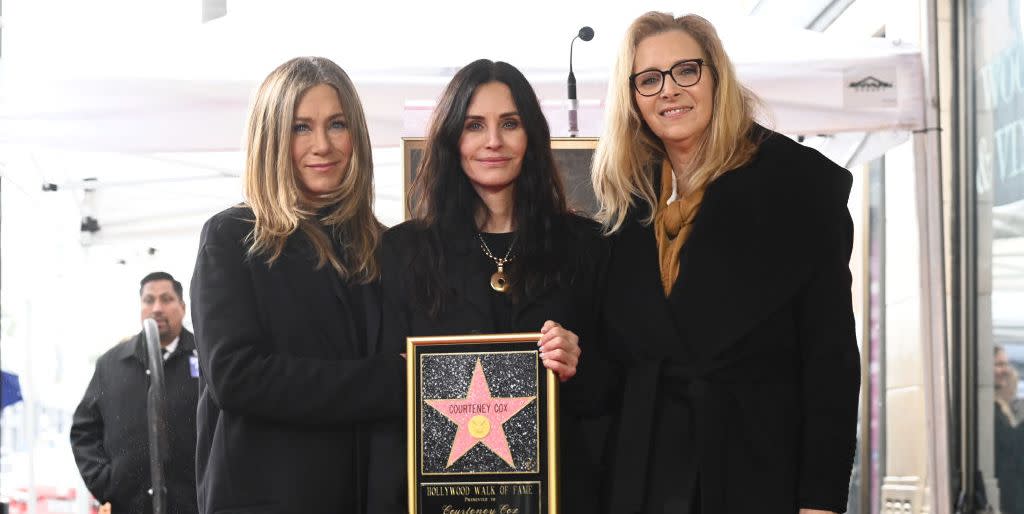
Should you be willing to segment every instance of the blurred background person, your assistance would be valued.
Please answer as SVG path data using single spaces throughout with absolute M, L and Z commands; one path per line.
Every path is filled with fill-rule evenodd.
M 995 396 L 994 435 L 995 472 L 999 487 L 1000 511 L 1005 514 L 1024 514 L 1024 426 L 1021 421 L 1019 406 L 1022 402 L 1017 397 L 1019 375 L 1002 346 L 996 345 L 994 349 L 994 392 Z
M 193 316 L 202 374 L 198 424 L 197 472 L 201 513 L 321 513 L 364 512 L 365 506 L 368 423 L 380 419 L 400 418 L 404 408 L 404 363 L 398 352 L 378 357 L 369 356 L 380 328 L 375 251 L 382 228 L 372 212 L 373 174 L 369 137 L 359 98 L 347 74 L 331 60 L 317 57 L 299 57 L 282 64 L 265 79 L 257 92 L 249 119 L 244 177 L 245 203 L 217 214 L 204 225 L 192 284 Z
M 651 12 L 636 19 L 629 27 L 613 70 L 606 105 L 605 131 L 594 158 L 593 180 L 600 207 L 598 217 L 613 240 L 605 312 L 610 351 L 622 361 L 627 370 L 608 512 L 682 513 L 799 512 L 844 512 L 856 440 L 860 370 L 851 299 L 852 220 L 846 206 L 853 177 L 819 153 L 755 124 L 755 97 L 740 84 L 714 27 L 704 17 Z
M 113 513 L 152 513 L 152 506 L 147 409 L 149 378 L 145 334 L 141 331 L 136 336 L 120 343 L 100 357 L 86 391 L 74 414 L 70 435 L 72 450 L 83 480 L 93 495 L 101 504 L 106 503 Z M 199 390 L 194 335 L 181 326 L 185 311 L 182 284 L 166 272 L 153 272 L 143 278 L 140 285 L 141 319 L 152 318 L 157 322 L 164 362 L 165 398 L 165 432 L 168 445 L 164 463 L 167 514 L 197 513 L 194 457 L 196 449 L 196 410 Z

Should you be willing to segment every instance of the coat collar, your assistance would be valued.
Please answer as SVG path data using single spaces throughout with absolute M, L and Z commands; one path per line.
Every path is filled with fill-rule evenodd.
M 316 256 L 306 237 L 298 232 L 289 238 L 284 251 L 274 266 L 282 266 L 282 272 L 290 278 L 285 282 L 291 290 L 292 297 L 303 303 L 305 312 L 311 313 L 309 318 L 320 321 L 313 324 L 326 341 L 337 339 L 336 330 L 351 330 L 350 338 L 357 347 L 352 349 L 363 355 L 368 355 L 376 351 L 380 329 L 381 313 L 376 283 L 365 285 L 354 283 L 346 284 L 329 263 L 315 270 Z M 365 339 L 360 340 L 350 324 L 339 323 L 339 308 L 354 315 L 360 314 L 352 311 L 352 300 L 358 297 L 362 305 L 366 331 Z M 338 302 L 324 301 L 330 298 Z
M 643 359 L 652 358 L 658 360 L 671 355 L 678 355 L 681 360 L 686 358 L 679 352 L 689 345 L 680 345 L 681 337 L 674 317 L 669 309 L 669 304 L 665 301 L 660 279 L 657 246 L 652 227 L 642 224 L 649 211 L 641 200 L 629 213 L 622 229 L 614 238 L 612 257 L 614 270 L 608 278 L 609 288 L 633 296 L 637 299 L 651 299 L 651 301 L 638 301 L 627 298 L 613 299 L 614 303 L 607 315 L 611 320 L 620 317 L 629 326 L 622 329 L 632 337 L 641 342 L 632 348 Z M 643 319 L 643 323 L 635 322 Z
M 132 338 L 128 340 L 128 344 L 122 345 L 117 351 L 117 355 L 118 359 L 122 359 L 135 358 L 145 366 L 147 361 L 147 352 L 144 332 L 141 331 Z M 166 360 L 174 359 L 185 354 L 191 354 L 196 348 L 194 337 L 192 333 L 183 327 L 181 331 L 178 345 L 174 352 Z
M 845 207 L 853 177 L 818 153 L 772 132 L 762 141 L 757 155 L 749 164 L 725 173 L 708 186 L 691 235 L 680 251 L 680 275 L 665 302 L 671 321 L 659 325 L 672 328 L 674 337 L 656 337 L 646 345 L 654 355 L 690 363 L 707 373 L 737 340 L 792 299 L 813 273 L 823 251 L 842 228 L 835 225 L 847 216 Z M 660 286 L 656 244 L 651 227 L 642 225 L 650 210 L 644 201 L 635 202 L 615 250 L 639 268 L 633 272 L 642 274 L 633 288 L 645 288 L 644 294 L 665 298 Z M 660 312 L 649 312 L 640 320 L 660 317 Z M 660 169 L 660 162 L 653 162 L 645 173 Z M 683 354 L 690 348 L 694 354 Z
M 780 135 L 775 135 L 761 143 L 758 154 L 751 163 L 726 173 L 709 185 L 689 239 L 680 251 L 680 275 L 668 299 L 683 337 L 702 349 L 699 353 L 710 361 L 722 356 L 734 343 L 793 298 L 816 270 L 824 251 L 833 249 L 832 243 L 844 229 L 837 224 L 848 218 L 846 203 L 852 181 L 850 174 L 819 154 Z

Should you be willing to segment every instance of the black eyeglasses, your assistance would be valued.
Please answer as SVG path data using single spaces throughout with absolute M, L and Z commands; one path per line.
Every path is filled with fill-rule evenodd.
M 642 96 L 653 96 L 658 94 L 664 89 L 664 76 L 669 75 L 679 87 L 690 87 L 700 82 L 702 66 L 711 66 L 705 63 L 703 59 L 688 59 L 676 63 L 669 70 L 646 70 L 630 75 L 629 79 L 632 87 Z

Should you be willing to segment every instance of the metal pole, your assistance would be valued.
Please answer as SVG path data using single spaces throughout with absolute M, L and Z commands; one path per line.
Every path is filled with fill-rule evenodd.
M 143 319 L 143 326 L 146 339 L 148 374 L 150 378 L 147 401 L 147 419 L 149 442 L 149 458 L 151 477 L 151 492 L 153 504 L 153 514 L 165 514 L 166 492 L 163 465 L 163 459 L 166 447 L 166 438 L 164 432 L 165 423 L 164 388 L 164 376 L 163 361 L 157 323 L 151 318 Z

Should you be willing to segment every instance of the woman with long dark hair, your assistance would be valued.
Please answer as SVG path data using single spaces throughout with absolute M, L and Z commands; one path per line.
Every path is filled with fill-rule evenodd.
M 570 213 L 550 147 L 550 132 L 533 89 L 518 69 L 506 63 L 479 59 L 458 71 L 442 94 L 429 129 L 424 157 L 416 175 L 410 200 L 414 219 L 388 230 L 383 237 L 380 257 L 384 308 L 383 353 L 403 352 L 406 337 L 479 333 L 543 332 L 538 345 L 543 363 L 565 382 L 580 371 L 580 377 L 565 383 L 562 419 L 563 433 L 576 433 L 576 415 L 588 410 L 582 399 L 573 396 L 573 387 L 592 370 L 580 365 L 581 348 L 588 348 L 597 335 L 592 329 L 598 317 L 599 280 L 606 253 L 598 224 Z M 564 437 L 563 504 L 568 511 L 584 510 L 589 476 L 598 471 L 581 437 Z M 398 499 L 406 492 L 398 486 L 389 494 Z M 401 466 L 402 452 L 390 462 Z

